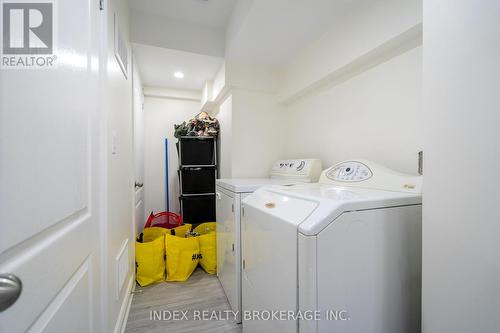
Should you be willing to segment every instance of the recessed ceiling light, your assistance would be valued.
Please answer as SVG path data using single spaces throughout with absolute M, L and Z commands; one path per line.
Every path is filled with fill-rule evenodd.
M 174 73 L 174 77 L 180 79 L 184 78 L 184 73 L 179 71 L 178 71 Z

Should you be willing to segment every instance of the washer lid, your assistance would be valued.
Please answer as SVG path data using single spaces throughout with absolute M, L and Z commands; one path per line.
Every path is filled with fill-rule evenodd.
M 344 212 L 421 204 L 422 199 L 420 194 L 378 190 L 351 187 L 342 187 L 316 183 L 314 184 L 301 184 L 288 187 L 278 186 L 272 186 L 260 188 L 247 198 L 243 202 L 276 217 L 280 220 L 295 225 L 303 235 L 316 235 Z M 317 203 L 313 206 L 309 205 L 304 208 L 300 201 Z M 283 203 L 293 203 L 293 205 L 287 204 Z
M 318 159 L 299 159 L 295 160 L 279 160 L 275 162 L 271 170 L 269 178 L 233 178 L 217 179 L 215 184 L 227 190 L 238 193 L 251 193 L 263 186 L 270 185 L 291 185 L 301 183 L 317 182 L 322 171 L 321 161 Z
M 228 178 L 226 179 L 217 179 L 216 182 L 217 186 L 219 186 L 227 190 L 237 193 L 249 193 L 253 192 L 259 188 L 263 186 L 273 185 L 277 185 L 288 186 L 303 183 L 299 180 L 286 179 L 264 178 Z
M 270 216 L 269 218 L 265 218 L 265 223 L 280 223 L 285 222 L 294 226 L 296 226 L 306 219 L 318 206 L 319 202 L 318 200 L 290 196 L 265 188 L 261 188 L 243 200 L 245 207 L 249 206 Z

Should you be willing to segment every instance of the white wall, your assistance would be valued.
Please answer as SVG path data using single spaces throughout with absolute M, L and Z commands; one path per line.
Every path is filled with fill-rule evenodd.
M 432 333 L 500 332 L 500 326 L 500 206 L 499 181 L 497 173 L 500 168 L 500 93 L 500 4 L 496 1 L 443 0 L 439 1 L 425 0 L 424 5 L 424 115 L 425 141 L 423 236 L 423 332 Z
M 217 74 L 214 80 L 214 101 L 219 106 L 211 112 L 213 116 L 217 117 L 220 123 L 219 144 L 219 178 L 244 178 L 267 177 L 274 162 L 284 156 L 285 139 L 281 125 L 283 121 L 283 107 L 278 101 L 276 94 L 282 79 L 282 71 L 267 65 L 230 61 L 226 61 Z
M 154 213 L 166 210 L 165 197 L 165 139 L 169 139 L 169 180 L 170 202 L 170 211 L 179 213 L 179 186 L 177 173 L 178 167 L 178 157 L 175 144 L 177 140 L 174 136 L 174 124 L 178 124 L 189 120 L 198 114 L 200 109 L 200 101 L 196 100 L 174 99 L 166 97 L 151 97 L 146 93 L 144 109 L 145 113 L 145 180 L 144 184 L 145 194 L 145 211 L 148 215 L 152 210 Z
M 215 78 L 214 79 L 212 90 L 212 95 L 214 99 L 221 94 L 223 89 L 225 88 L 226 82 L 226 66 L 224 62 L 223 64 L 216 74 Z
M 225 78 L 225 85 L 229 87 L 250 91 L 275 94 L 281 86 L 283 77 L 283 71 L 280 69 L 273 66 L 245 62 L 227 61 L 226 59 L 224 72 Z
M 238 178 L 263 177 L 268 177 L 272 166 L 275 161 L 284 157 L 284 152 L 285 138 L 287 135 L 287 129 L 281 126 L 284 120 L 283 108 L 278 103 L 274 94 L 235 89 L 232 92 L 232 177 Z
M 217 118 L 220 126 L 220 130 L 218 139 L 219 157 L 219 178 L 232 178 L 232 153 L 233 149 L 232 126 L 232 97 L 230 94 L 224 101 L 220 106 L 217 114 Z
M 291 158 L 320 158 L 325 167 L 349 158 L 367 158 L 402 172 L 417 173 L 417 152 L 422 149 L 422 135 L 421 112 L 422 75 L 421 46 L 393 59 L 338 85 L 321 89 L 289 105 L 286 110 L 285 122 L 280 131 L 287 136 L 286 145 L 286 157 Z
M 219 150 L 220 178 L 257 178 L 268 177 L 271 167 L 275 161 L 284 157 L 285 133 L 281 125 L 283 121 L 283 108 L 277 101 L 275 94 L 237 89 L 230 89 L 230 94 L 223 102 L 215 114 L 220 123 Z
M 334 22 L 328 30 L 293 59 L 284 74 L 282 84 L 278 94 L 279 101 L 285 104 L 286 110 L 282 127 L 286 137 L 285 149 L 287 158 L 321 158 L 324 168 L 342 160 L 353 158 L 368 158 L 401 172 L 417 173 L 418 151 L 422 149 L 421 105 L 422 93 L 422 25 L 421 0 L 375 0 L 348 13 L 341 19 Z
M 388 41 L 398 37 L 402 33 L 422 23 L 422 0 L 374 0 L 365 3 L 356 10 L 345 15 L 342 19 L 333 21 L 331 26 L 318 40 L 314 41 L 293 60 L 288 67 L 283 85 L 280 94 L 284 99 L 299 92 L 305 87 L 340 69 L 348 64 L 378 48 Z
M 107 114 L 107 221 L 104 231 L 106 248 L 103 266 L 105 286 L 103 290 L 107 293 L 103 310 L 107 319 L 106 328 L 107 333 L 120 329 L 130 295 L 130 289 L 134 280 L 134 245 L 133 222 L 133 167 L 132 106 L 132 86 L 130 61 L 131 56 L 129 43 L 129 54 L 128 79 L 125 78 L 115 58 L 114 51 L 114 12 L 118 14 L 119 25 L 125 40 L 130 41 L 128 3 L 124 0 L 114 0 L 107 2 L 107 58 L 103 94 L 106 100 L 105 107 Z M 129 270 L 123 286 L 118 284 L 116 259 L 127 241 Z M 113 141 L 116 149 L 113 154 Z

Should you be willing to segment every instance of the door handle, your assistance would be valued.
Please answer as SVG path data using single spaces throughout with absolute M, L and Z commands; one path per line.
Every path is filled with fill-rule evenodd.
M 144 184 L 142 183 L 135 182 L 135 187 L 138 188 L 142 188 Z
M 0 312 L 4 311 L 16 302 L 20 295 L 22 290 L 22 283 L 19 278 L 12 274 L 2 274 L 0 277 Z
M 218 192 L 216 192 L 216 195 L 217 199 L 221 199 L 221 194 Z

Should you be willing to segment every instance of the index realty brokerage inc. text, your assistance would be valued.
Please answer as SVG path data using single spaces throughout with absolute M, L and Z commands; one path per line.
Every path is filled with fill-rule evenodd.
M 241 312 L 242 320 L 260 320 L 264 321 L 273 320 L 280 321 L 291 320 L 318 321 L 320 320 L 343 321 L 351 320 L 346 310 L 328 310 L 324 311 L 314 310 L 295 311 L 289 310 L 246 310 Z M 224 310 L 211 311 L 209 310 L 161 310 L 150 312 L 149 320 L 162 321 L 168 321 L 197 320 L 201 321 L 218 320 L 236 320 L 240 311 Z

